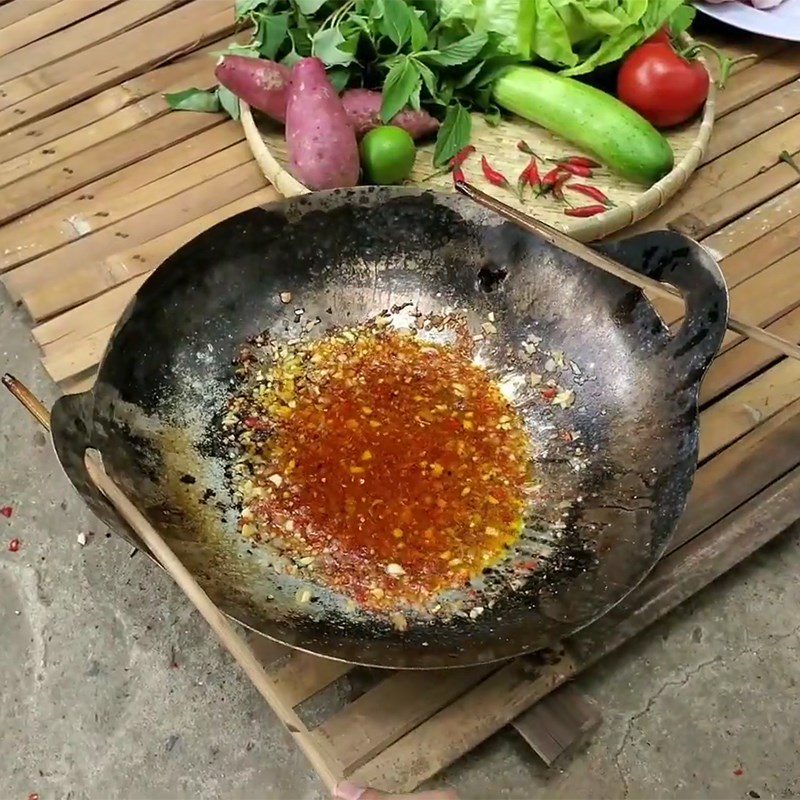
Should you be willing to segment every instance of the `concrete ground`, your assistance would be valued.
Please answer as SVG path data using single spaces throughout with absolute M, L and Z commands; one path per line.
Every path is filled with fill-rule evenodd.
M 43 433 L 10 397 L 0 397 L 0 506 L 11 505 L 14 514 L 0 525 L 0 798 L 126 798 L 324 798 L 319 782 L 267 708 L 168 578 L 141 556 L 130 558 L 128 545 L 105 534 L 66 481 Z M 606 720 L 589 745 L 549 772 L 509 731 L 499 734 L 446 772 L 437 782 L 456 786 L 462 798 L 800 798 L 800 529 L 783 536 L 580 680 L 580 686 L 601 704 Z M 49 402 L 56 392 L 42 371 L 23 316 L 4 301 L 0 308 L 0 371 L 12 371 Z M 22 540 L 17 554 L 6 551 L 13 536 Z M 80 532 L 89 537 L 84 548 L 77 542 Z M 169 668 L 172 652 L 180 667 Z

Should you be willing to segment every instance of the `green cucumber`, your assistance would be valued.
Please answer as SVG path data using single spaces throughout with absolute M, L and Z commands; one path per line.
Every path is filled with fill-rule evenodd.
M 567 77 L 563 77 L 536 67 L 512 67 L 494 82 L 493 97 L 501 108 L 537 124 L 594 155 L 603 163 L 622 176 L 636 182 L 651 185 L 671 171 L 675 158 L 668 142 L 647 120 L 612 96 L 598 89 Z

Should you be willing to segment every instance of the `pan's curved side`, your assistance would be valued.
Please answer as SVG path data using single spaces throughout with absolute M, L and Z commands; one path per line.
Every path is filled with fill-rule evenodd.
M 69 480 L 94 514 L 112 530 L 134 546 L 147 552 L 146 548 L 136 534 L 122 519 L 113 507 L 98 490 L 88 474 L 84 459 L 87 449 L 97 446 L 92 439 L 92 432 L 97 429 L 94 417 L 94 391 L 90 390 L 82 394 L 64 395 L 55 402 L 51 412 L 51 435 L 58 458 Z

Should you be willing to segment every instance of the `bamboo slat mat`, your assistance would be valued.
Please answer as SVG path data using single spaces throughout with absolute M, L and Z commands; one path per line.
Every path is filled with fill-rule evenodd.
M 230 0 L 12 0 L 0 6 L 0 278 L 9 294 L 27 310 L 46 370 L 66 392 L 88 387 L 116 319 L 149 273 L 171 252 L 209 226 L 241 210 L 276 199 L 252 159 L 239 125 L 216 115 L 169 113 L 160 93 L 190 86 L 213 85 L 213 53 L 234 35 Z M 701 462 L 689 504 L 667 558 L 628 601 L 569 645 L 554 668 L 517 661 L 498 669 L 451 677 L 417 703 L 419 677 L 393 676 L 346 708 L 363 723 L 369 717 L 368 739 L 346 740 L 343 719 L 331 718 L 317 732 L 352 773 L 390 788 L 412 787 L 480 742 L 552 689 L 731 566 L 800 515 L 800 366 L 761 345 L 729 333 L 702 387 Z M 758 60 L 743 64 L 717 99 L 717 122 L 702 166 L 679 195 L 629 232 L 669 226 L 697 238 L 719 259 L 730 285 L 733 314 L 795 342 L 800 336 L 800 177 L 778 154 L 800 152 L 800 47 L 714 28 L 701 34 L 734 56 L 755 52 Z M 293 653 L 282 669 L 284 691 L 297 703 L 345 674 L 348 667 Z M 566 714 L 567 704 L 557 693 L 546 697 L 552 712 Z M 673 306 L 659 308 L 671 324 L 679 322 Z

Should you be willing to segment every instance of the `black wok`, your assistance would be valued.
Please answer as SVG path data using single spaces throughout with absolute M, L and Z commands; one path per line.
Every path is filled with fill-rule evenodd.
M 135 545 L 140 543 L 89 482 L 82 459 L 87 446 L 99 449 L 109 474 L 153 523 L 221 609 L 244 624 L 283 643 L 325 656 L 381 667 L 426 668 L 469 665 L 506 658 L 551 645 L 606 612 L 644 577 L 664 550 L 684 506 L 697 461 L 699 384 L 724 335 L 728 303 L 725 284 L 715 261 L 690 239 L 661 230 L 602 248 L 632 268 L 676 286 L 686 296 L 688 320 L 674 339 L 641 292 L 518 229 L 463 198 L 416 191 L 365 188 L 306 196 L 243 213 L 208 230 L 174 254 L 142 286 L 117 325 L 91 392 L 59 399 L 52 413 L 52 431 L 57 453 L 71 481 L 100 518 Z M 387 619 L 356 610 L 325 589 L 314 588 L 312 603 L 297 606 L 297 579 L 276 575 L 263 548 L 252 548 L 238 536 L 226 471 L 231 457 L 218 435 L 236 351 L 247 338 L 267 328 L 276 336 L 291 337 L 294 307 L 321 318 L 320 332 L 333 325 L 354 324 L 389 307 L 411 301 L 425 314 L 447 306 L 468 308 L 475 325 L 493 311 L 498 331 L 483 356 L 500 379 L 525 371 L 520 348 L 531 336 L 541 337 L 543 347 L 564 352 L 577 366 L 559 380 L 576 390 L 576 404 L 555 414 L 521 390 L 516 402 L 536 444 L 535 469 L 550 506 L 561 509 L 558 521 L 545 507 L 533 515 L 514 553 L 476 587 L 495 599 L 476 619 L 465 615 L 434 621 L 408 617 L 408 629 L 401 633 Z M 519 575 L 513 569 L 534 553 L 547 567 Z M 578 445 L 550 435 L 557 428 L 579 433 Z M 287 291 L 294 297 L 287 307 L 278 296 Z

